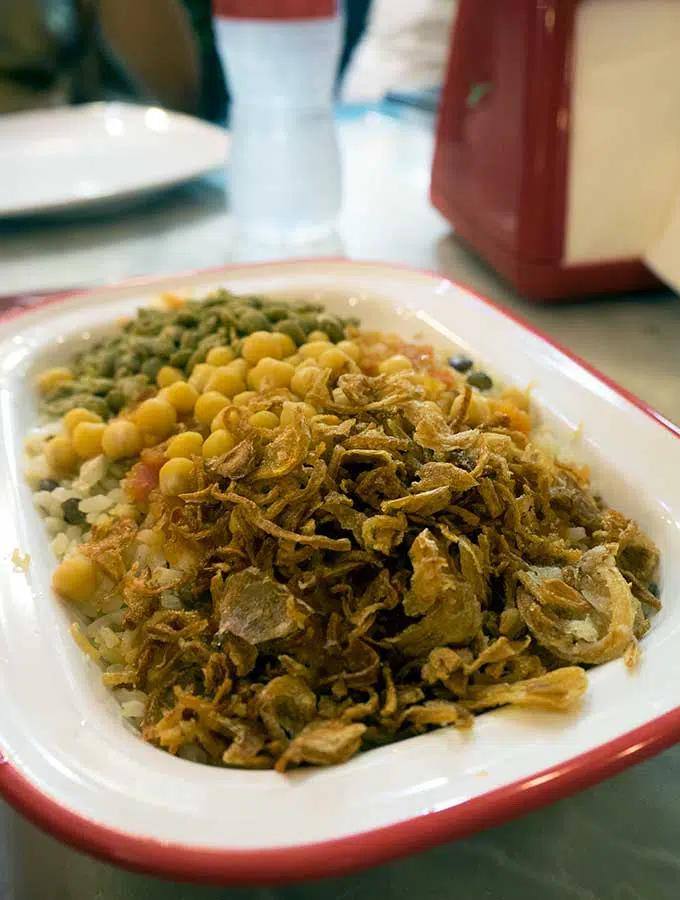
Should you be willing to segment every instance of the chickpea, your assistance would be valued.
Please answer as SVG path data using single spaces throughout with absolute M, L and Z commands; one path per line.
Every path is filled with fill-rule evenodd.
M 211 349 L 208 353 L 206 359 L 207 364 L 218 366 L 218 367 L 225 366 L 229 363 L 234 360 L 234 353 L 230 346 L 219 346 Z
M 102 437 L 102 449 L 107 458 L 115 460 L 137 456 L 143 445 L 142 434 L 138 426 L 132 421 L 120 419 L 111 422 L 107 425 Z
M 166 437 L 172 432 L 177 420 L 177 412 L 172 404 L 161 398 L 156 397 L 145 400 L 139 405 L 132 415 L 133 420 L 143 432 L 162 438 Z
M 272 388 L 288 387 L 295 372 L 294 367 L 287 363 L 277 359 L 266 357 L 259 361 L 255 367 L 248 373 L 247 379 L 249 388 L 256 391 Z
M 328 335 L 325 331 L 319 330 L 314 330 L 307 336 L 307 342 L 323 342 L 330 343 L 330 339 Z
M 202 425 L 208 426 L 219 412 L 229 404 L 229 399 L 221 393 L 216 391 L 208 391 L 200 396 L 197 400 L 194 409 L 194 417 Z
M 334 378 L 343 373 L 348 371 L 354 367 L 353 361 L 341 350 L 334 346 L 321 354 L 318 358 L 319 365 L 323 368 L 331 368 Z
M 255 331 L 244 339 L 242 347 L 242 355 L 245 360 L 252 364 L 257 364 L 262 358 L 270 357 L 281 360 L 284 355 L 291 355 L 288 353 L 284 353 L 280 339 L 280 334 L 263 331 Z
M 258 428 L 271 429 L 278 427 L 279 423 L 279 417 L 271 411 L 261 410 L 249 416 L 249 423 L 253 426 Z
M 296 344 L 290 336 L 284 333 L 278 332 L 272 332 L 273 336 L 277 339 L 281 348 L 281 358 L 284 358 L 296 353 Z
M 245 381 L 248 372 L 252 365 L 242 358 L 238 358 L 227 364 L 226 368 L 230 371 L 236 373 Z
M 65 428 L 69 435 L 73 433 L 78 424 L 85 422 L 92 423 L 98 423 L 102 421 L 101 417 L 95 413 L 83 407 L 75 407 L 67 412 L 64 417 L 63 421 Z
M 159 472 L 159 486 L 161 493 L 167 496 L 177 496 L 191 491 L 195 484 L 194 466 L 191 460 L 184 457 L 177 457 L 168 460 L 161 468 Z
M 204 391 L 209 380 L 216 370 L 216 366 L 203 363 L 195 366 L 188 380 L 189 384 L 195 388 L 200 394 Z
M 203 439 L 200 433 L 193 431 L 186 431 L 171 438 L 165 451 L 167 459 L 183 457 L 189 458 L 192 456 L 200 454 L 203 446 Z
M 52 583 L 54 591 L 65 599 L 76 602 L 84 602 L 91 599 L 97 588 L 97 573 L 95 565 L 87 557 L 76 555 L 63 560 L 53 572 Z
M 307 395 L 318 376 L 319 370 L 316 366 L 303 366 L 297 368 L 291 380 L 290 387 L 293 392 L 299 396 L 303 397 Z
M 197 389 L 189 383 L 181 381 L 177 381 L 162 389 L 158 394 L 158 398 L 170 403 L 179 415 L 185 415 L 192 412 L 199 395 Z
M 69 368 L 65 367 L 53 367 L 40 374 L 36 380 L 36 385 L 41 394 L 47 394 L 60 385 L 73 379 L 73 374 Z
M 354 361 L 356 362 L 360 359 L 361 353 L 361 348 L 355 341 L 343 340 L 336 345 L 337 349 L 341 350 Z
M 230 370 L 228 366 L 223 366 L 217 368 L 208 381 L 205 388 L 206 392 L 216 391 L 228 397 L 231 397 L 242 392 L 247 388 L 244 379 L 237 372 Z
M 69 438 L 64 436 L 56 436 L 46 444 L 44 453 L 51 471 L 56 474 L 61 475 L 68 474 L 75 468 L 78 463 L 78 457 Z
M 295 410 L 300 410 L 308 419 L 317 414 L 317 410 L 311 404 L 304 402 L 296 402 L 286 401 L 283 405 L 279 423 L 283 426 L 287 426 L 293 422 Z
M 227 453 L 234 447 L 236 442 L 234 437 L 226 429 L 221 429 L 213 432 L 206 440 L 203 445 L 202 452 L 204 457 L 207 458 L 222 456 Z
M 316 359 L 329 349 L 330 344 L 328 340 L 324 341 L 317 340 L 304 343 L 299 349 L 299 354 L 306 359 L 311 358 Z
M 75 428 L 72 435 L 72 442 L 73 448 L 78 456 L 82 459 L 90 459 L 99 455 L 102 451 L 102 442 L 104 433 L 107 427 L 103 422 L 82 421 Z
M 413 366 L 410 360 L 402 354 L 396 354 L 382 361 L 379 365 L 378 369 L 381 374 L 394 374 L 400 372 L 412 371 Z
M 184 374 L 178 369 L 171 366 L 162 366 L 156 377 L 156 382 L 159 388 L 164 388 L 178 382 L 184 382 Z
M 232 397 L 232 403 L 236 406 L 241 406 L 245 405 L 253 398 L 257 395 L 256 391 L 246 390 Z

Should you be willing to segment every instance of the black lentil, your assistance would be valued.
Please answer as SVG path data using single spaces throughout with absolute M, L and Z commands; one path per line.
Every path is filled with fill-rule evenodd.
M 469 371 L 473 366 L 473 360 L 463 355 L 455 355 L 449 358 L 449 365 L 458 372 L 464 373 Z
M 74 497 L 68 499 L 61 504 L 63 516 L 67 524 L 72 525 L 78 525 L 83 523 L 86 521 L 86 517 L 79 507 L 80 500 Z
M 42 479 L 39 483 L 39 490 L 51 492 L 59 486 L 59 482 L 52 479 Z
M 467 376 L 467 382 L 470 386 L 474 387 L 481 391 L 487 391 L 493 387 L 493 381 L 489 375 L 481 371 L 476 371 Z

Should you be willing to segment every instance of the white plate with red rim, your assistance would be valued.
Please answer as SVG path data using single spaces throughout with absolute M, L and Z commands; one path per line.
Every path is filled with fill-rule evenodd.
M 152 192 L 176 185 L 223 167 L 227 158 L 229 138 L 223 129 L 189 116 L 155 107 L 116 102 L 87 104 L 62 108 L 22 112 L 0 117 L 0 217 L 28 216 L 100 209 L 127 204 Z
M 172 878 L 225 884 L 268 883 L 338 874 L 371 865 L 488 827 L 579 790 L 675 743 L 680 737 L 680 529 L 679 432 L 652 411 L 527 326 L 465 288 L 435 274 L 379 264 L 316 260 L 240 267 L 170 278 L 131 282 L 78 295 L 5 320 L 0 333 L 0 417 L 4 466 L 0 479 L 0 502 L 6 514 L 0 534 L 0 718 L 0 793 L 30 820 L 73 846 L 128 867 Z M 445 729 L 362 754 L 338 768 L 298 770 L 288 775 L 206 767 L 174 758 L 147 744 L 123 726 L 113 700 L 100 683 L 98 668 L 81 654 L 68 633 L 70 615 L 49 591 L 52 561 L 47 540 L 22 477 L 22 442 L 35 417 L 31 373 L 64 357 L 74 342 L 169 290 L 200 296 L 218 285 L 236 291 L 314 295 L 333 310 L 359 316 L 364 324 L 466 351 L 508 384 L 533 385 L 534 404 L 559 437 L 591 464 L 596 484 L 609 502 L 639 521 L 661 548 L 663 607 L 644 640 L 641 667 L 631 675 L 620 660 L 590 671 L 588 697 L 579 712 L 568 716 L 505 709 L 480 716 L 469 735 Z M 9 561 L 14 547 L 32 557 L 28 574 L 14 569 Z

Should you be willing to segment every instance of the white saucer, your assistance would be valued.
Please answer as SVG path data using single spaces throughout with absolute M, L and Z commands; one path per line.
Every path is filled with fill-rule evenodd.
M 195 118 L 158 108 L 121 103 L 97 103 L 78 106 L 18 113 L 0 117 L 0 218 L 82 210 L 133 200 L 149 192 L 181 183 L 223 166 L 227 157 L 229 138 L 224 130 Z

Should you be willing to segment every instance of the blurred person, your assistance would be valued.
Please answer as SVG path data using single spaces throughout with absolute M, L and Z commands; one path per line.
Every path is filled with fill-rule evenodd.
M 198 112 L 200 105 L 201 77 L 200 46 L 191 28 L 191 20 L 181 0 L 0 0 L 0 112 L 107 99 L 136 98 L 190 113 Z
M 223 123 L 228 119 L 229 94 L 215 44 L 211 0 L 0 0 L 0 113 L 100 100 L 129 99 L 155 103 Z M 341 78 L 364 31 L 371 0 L 345 0 L 345 37 L 339 72 Z

